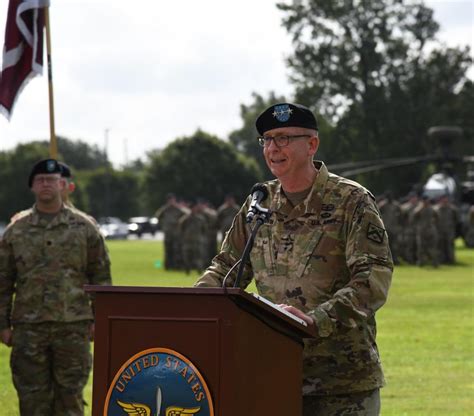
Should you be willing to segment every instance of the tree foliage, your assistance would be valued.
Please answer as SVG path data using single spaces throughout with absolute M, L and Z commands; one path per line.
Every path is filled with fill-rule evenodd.
M 321 141 L 330 162 L 340 162 L 430 154 L 435 146 L 426 135 L 428 128 L 435 125 L 451 125 L 455 123 L 467 130 L 472 123 L 466 112 L 453 114 L 453 109 L 459 107 L 459 101 L 466 101 L 459 91 L 464 91 L 468 82 L 466 74 L 472 62 L 468 48 L 448 48 L 436 42 L 436 34 L 440 26 L 433 18 L 433 12 L 420 1 L 390 0 L 294 0 L 277 5 L 285 14 L 283 24 L 292 36 L 294 51 L 287 59 L 291 72 L 291 80 L 295 87 L 295 100 L 318 109 L 320 114 L 328 118 L 335 126 L 327 143 Z M 386 187 L 403 189 L 404 185 L 417 180 L 422 174 L 421 168 L 413 167 L 399 172 L 383 172 L 364 180 L 379 191 Z
M 118 172 L 108 167 L 110 163 L 105 161 L 104 156 L 95 146 L 91 146 L 84 142 L 77 142 L 64 138 L 58 138 L 58 159 L 67 163 L 72 169 L 73 179 L 76 184 L 76 190 L 71 196 L 71 200 L 77 207 L 94 215 L 115 215 L 123 218 L 141 213 L 140 208 L 141 199 L 138 193 L 140 189 L 140 181 L 136 174 Z M 30 207 L 34 202 L 34 197 L 27 184 L 29 174 L 34 164 L 40 160 L 49 157 L 49 142 L 38 140 L 16 146 L 12 151 L 0 152 L 0 221 L 8 222 L 12 215 L 19 211 Z M 87 168 L 93 171 L 86 171 L 80 170 Z
M 34 198 L 28 186 L 28 177 L 33 166 L 36 162 L 44 158 L 48 157 L 48 150 L 38 141 L 33 143 L 21 144 L 10 151 L 0 152 L 0 182 L 1 186 L 0 199 L 0 221 L 8 222 L 12 215 L 21 210 L 28 208 L 32 205 Z
M 58 152 L 60 155 L 59 159 L 66 163 L 76 170 L 92 170 L 111 166 L 109 161 L 108 161 L 106 153 L 96 145 L 91 145 L 86 142 L 79 139 L 74 140 L 63 137 L 57 137 Z M 50 142 L 44 141 L 43 144 L 48 147 Z
M 171 143 L 161 151 L 150 153 L 145 175 L 145 190 L 149 209 L 156 209 L 164 203 L 167 194 L 173 193 L 180 198 L 187 200 L 193 200 L 198 197 L 206 199 L 216 206 L 222 202 L 226 194 L 231 193 L 235 195 L 238 200 L 242 200 L 248 193 L 252 185 L 261 178 L 261 173 L 255 161 L 244 156 L 236 151 L 233 146 L 201 130 L 197 130 L 191 137 L 180 138 Z
M 285 97 L 277 95 L 271 91 L 267 99 L 256 93 L 252 93 L 253 102 L 248 105 L 244 104 L 240 104 L 240 115 L 243 123 L 241 128 L 230 133 L 229 138 L 230 142 L 241 152 L 246 155 L 253 158 L 258 164 L 266 180 L 272 178 L 271 173 L 265 163 L 262 153 L 262 149 L 259 145 L 257 139 L 258 133 L 255 126 L 256 118 L 268 107 L 273 104 L 286 101 Z
M 129 171 L 116 171 L 112 169 L 103 168 L 83 173 L 81 176 L 82 182 L 81 187 L 87 196 L 87 206 L 86 211 L 91 215 L 97 218 L 108 216 L 114 216 L 125 220 L 130 217 L 143 214 L 141 188 L 140 181 L 137 175 Z

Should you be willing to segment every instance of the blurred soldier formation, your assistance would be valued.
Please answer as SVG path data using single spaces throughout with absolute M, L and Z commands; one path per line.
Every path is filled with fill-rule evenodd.
M 187 274 L 192 270 L 203 271 L 217 253 L 218 241 L 218 235 L 222 238 L 231 225 L 234 217 L 240 208 L 236 203 L 233 196 L 227 195 L 222 205 L 216 210 L 206 201 L 198 198 L 190 204 L 177 199 L 173 193 L 167 196 L 167 202 L 157 210 L 155 215 L 164 234 L 165 270 L 184 270 Z
M 422 266 L 429 265 L 437 267 L 441 264 L 455 264 L 454 246 L 460 221 L 458 209 L 450 200 L 446 194 L 434 200 L 422 195 L 411 193 L 401 201 L 394 200 L 391 193 L 387 193 L 377 201 L 388 235 L 394 261 L 397 265 L 401 262 Z
M 387 192 L 378 201 L 378 206 L 385 224 L 395 264 L 406 263 L 422 266 L 429 265 L 436 267 L 442 264 L 455 264 L 454 245 L 460 221 L 460 216 L 457 208 L 450 200 L 448 196 L 442 196 L 434 200 L 413 192 L 400 200 L 395 200 L 391 192 Z M 170 194 L 166 202 L 155 214 L 164 233 L 165 257 L 165 269 L 170 270 L 184 270 L 187 274 L 192 270 L 203 271 L 217 253 L 219 235 L 221 241 L 231 226 L 234 218 L 240 208 L 232 195 L 227 195 L 222 205 L 216 211 L 206 201 L 199 199 L 189 203 L 178 200 L 175 195 Z M 470 229 L 471 239 L 474 240 L 474 205 L 470 211 Z

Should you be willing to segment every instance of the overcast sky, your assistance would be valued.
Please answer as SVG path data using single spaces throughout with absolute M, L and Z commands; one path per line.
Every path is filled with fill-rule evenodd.
M 106 141 L 109 157 L 117 166 L 145 155 L 147 151 L 163 147 L 175 138 L 190 135 L 199 127 L 224 139 L 230 131 L 241 127 L 239 104 L 250 104 L 252 91 L 265 96 L 271 91 L 290 97 L 293 88 L 288 84 L 284 58 L 291 49 L 290 39 L 281 23 L 282 14 L 276 9 L 274 0 L 241 0 L 237 1 L 197 0 L 160 1 L 156 0 L 51 0 L 52 44 L 56 131 L 58 135 L 86 141 L 104 148 Z M 49 128 L 47 80 L 45 76 L 32 79 L 19 97 L 10 122 L 0 115 L 0 151 L 10 149 L 20 143 L 39 138 L 49 139 Z M 425 3 L 435 9 L 435 19 L 441 24 L 440 39 L 451 45 L 474 45 L 474 0 L 432 0 Z M 0 44 L 3 45 L 8 0 L 0 0 Z

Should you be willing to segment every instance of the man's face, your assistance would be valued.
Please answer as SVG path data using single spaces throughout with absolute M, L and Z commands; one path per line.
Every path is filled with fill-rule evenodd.
M 59 174 L 38 174 L 34 176 L 32 186 L 32 191 L 35 195 L 37 201 L 46 203 L 51 202 L 58 198 L 64 186 L 64 181 Z
M 312 162 L 312 158 L 316 152 L 319 144 L 319 140 L 311 130 L 297 127 L 286 127 L 269 130 L 265 132 L 264 137 L 270 137 L 275 138 L 281 136 L 303 136 L 296 138 L 290 138 L 287 146 L 278 146 L 273 139 L 264 145 L 263 152 L 266 162 L 273 175 L 280 179 L 290 178 L 294 179 L 298 174 L 306 169 Z

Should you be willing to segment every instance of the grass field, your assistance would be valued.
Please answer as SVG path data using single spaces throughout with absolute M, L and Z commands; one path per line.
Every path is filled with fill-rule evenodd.
M 382 416 L 457 416 L 474 414 L 474 318 L 473 299 L 474 277 L 474 251 L 457 246 L 458 265 L 444 266 L 437 269 L 401 266 L 396 269 L 388 302 L 378 313 L 378 341 L 388 385 L 382 390 Z M 190 287 L 197 278 L 197 274 L 185 275 L 179 272 L 167 272 L 162 268 L 163 254 L 161 242 L 132 240 L 128 241 L 112 241 L 108 243 L 111 255 L 114 284 L 118 285 Z M 0 416 L 18 416 L 16 393 L 11 382 L 9 363 L 9 349 L 0 344 Z M 91 403 L 91 379 L 85 391 L 86 402 Z M 85 414 L 90 416 L 90 407 Z

